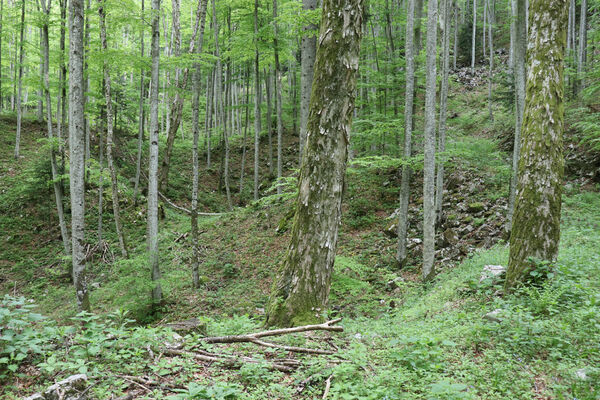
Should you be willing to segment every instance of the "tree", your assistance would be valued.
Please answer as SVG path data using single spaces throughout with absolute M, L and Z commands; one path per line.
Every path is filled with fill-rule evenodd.
M 560 233 L 561 198 L 563 181 L 564 160 L 562 155 L 564 123 L 564 55 L 566 38 L 567 14 L 567 0 L 558 0 L 550 2 L 542 0 L 531 0 L 530 5 L 530 17 L 528 67 L 528 78 L 522 136 L 522 150 L 519 166 L 518 188 L 510 242 L 510 253 L 505 288 L 507 293 L 517 285 L 527 279 L 528 274 L 534 266 L 532 259 L 552 262 L 557 258 Z
M 277 130 L 277 177 L 278 181 L 277 190 L 277 194 L 282 194 L 282 188 L 281 184 L 283 160 L 282 159 L 283 134 L 282 107 L 282 82 L 279 58 L 278 34 L 277 11 L 277 0 L 273 0 L 273 17 L 274 29 L 273 44 L 274 52 L 275 74 L 274 80 L 275 84 L 275 100 L 276 108 Z
M 254 25 L 254 41 L 255 53 L 254 66 L 255 88 L 254 111 L 254 188 L 253 192 L 255 202 L 259 197 L 258 189 L 259 175 L 259 150 L 261 126 L 261 117 L 260 104 L 262 95 L 261 92 L 260 71 L 259 63 L 260 57 L 258 43 L 259 39 L 258 34 L 258 0 L 255 0 L 254 5 L 253 21 Z
M 100 19 L 100 32 L 101 44 L 104 55 L 103 69 L 104 71 L 104 87 L 106 106 L 107 132 L 106 153 L 108 166 L 111 177 L 112 193 L 113 215 L 115 223 L 116 232 L 118 237 L 122 257 L 127 258 L 128 254 L 125 242 L 120 216 L 119 195 L 117 173 L 114 165 L 113 154 L 113 109 L 111 89 L 111 84 L 110 65 L 106 60 L 108 47 L 107 43 L 106 26 L 106 13 L 105 8 L 106 4 L 106 0 L 98 0 L 98 11 Z
M 21 0 L 20 38 L 19 45 L 19 57 L 17 69 L 18 69 L 18 90 L 16 99 L 17 107 L 17 125 L 14 157 L 18 160 L 20 156 L 20 141 L 22 125 L 22 83 L 23 73 L 24 51 L 24 36 L 25 14 L 25 0 Z
M 306 141 L 306 132 L 312 86 L 314 66 L 316 51 L 316 37 L 313 33 L 318 27 L 313 24 L 308 24 L 303 27 L 303 34 L 301 44 L 301 57 L 300 112 L 300 162 L 302 157 L 304 148 Z M 303 10 L 314 10 L 317 6 L 317 0 L 303 0 Z
M 476 55 L 476 41 L 477 19 L 477 0 L 473 0 L 473 15 L 472 36 L 472 41 L 471 62 L 471 72 L 473 72 L 475 67 Z
M 160 32 L 159 28 L 160 16 L 160 0 L 152 0 L 152 30 L 151 53 L 152 63 L 151 67 L 150 110 L 150 145 L 148 183 L 148 209 L 147 214 L 148 236 L 148 258 L 151 271 L 151 275 L 154 286 L 152 292 L 152 299 L 155 304 L 159 303 L 162 298 L 162 290 L 160 281 L 161 275 L 159 265 L 158 238 L 158 167 L 159 141 L 158 100 L 158 92 L 160 45 Z
M 436 80 L 437 44 L 437 21 L 438 7 L 437 0 L 430 0 L 428 4 L 428 16 L 426 56 L 426 88 L 425 103 L 424 158 L 423 208 L 424 212 L 423 229 L 423 261 L 422 276 L 423 280 L 431 280 L 435 273 L 434 269 L 435 247 L 435 158 L 436 136 L 436 119 L 435 115 L 436 103 Z
M 327 305 L 337 243 L 338 229 L 341 218 L 341 204 L 348 151 L 349 135 L 354 104 L 362 29 L 364 2 L 360 0 L 325 0 L 323 4 L 323 14 L 314 71 L 313 89 L 307 128 L 308 134 L 299 181 L 299 190 L 290 242 L 287 253 L 273 286 L 267 313 L 267 324 L 283 326 L 299 324 L 319 319 L 320 313 Z
M 404 157 L 407 161 L 412 155 L 412 140 L 414 96 L 415 88 L 415 32 L 414 27 L 415 5 L 415 0 L 408 0 L 407 7 L 406 39 L 405 43 L 406 75 L 405 105 L 404 114 L 405 118 L 404 127 Z M 401 186 L 400 193 L 400 210 L 398 222 L 398 248 L 396 258 L 399 265 L 404 266 L 406 259 L 406 245 L 408 226 L 408 207 L 410 196 L 410 184 L 411 170 L 409 164 L 404 164 L 402 168 Z
M 145 69 L 143 66 L 140 71 L 140 91 L 138 123 L 138 140 L 136 164 L 136 172 L 134 186 L 134 202 L 137 204 L 141 171 L 142 155 L 142 150 L 145 128 L 144 124 L 145 120 L 145 110 L 144 106 L 145 92 Z M 144 29 L 145 23 L 142 23 L 140 30 L 140 48 L 141 58 L 144 58 L 145 46 L 145 31 Z M 145 4 L 144 0 L 141 0 L 141 17 L 143 21 L 145 18 Z
M 83 74 L 84 52 L 83 40 L 84 28 L 84 7 L 83 0 L 70 0 L 69 5 L 69 134 L 70 183 L 72 238 L 72 250 L 73 280 L 75 285 L 79 310 L 90 311 L 90 306 L 86 278 L 85 225 L 85 138 L 83 99 L 84 78 Z

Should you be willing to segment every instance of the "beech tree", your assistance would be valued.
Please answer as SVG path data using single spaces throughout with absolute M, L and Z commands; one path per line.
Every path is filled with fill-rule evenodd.
M 510 241 L 510 253 L 505 288 L 508 293 L 518 284 L 527 279 L 528 274 L 535 265 L 533 260 L 553 262 L 557 258 L 560 233 L 561 198 L 563 181 L 564 160 L 562 152 L 563 146 L 564 116 L 564 54 L 566 42 L 567 10 L 567 0 L 558 0 L 550 2 L 542 0 L 530 0 L 530 23 L 526 97 L 523 123 L 521 156 L 519 162 L 517 194 Z
M 299 191 L 296 203 L 296 209 L 288 251 L 273 286 L 267 313 L 267 324 L 283 326 L 295 325 L 320 319 L 320 313 L 327 305 L 337 243 L 338 229 L 341 218 L 341 204 L 348 151 L 349 135 L 354 107 L 356 84 L 362 29 L 364 4 L 363 0 L 324 0 L 322 18 L 314 71 L 313 86 L 307 129 L 308 135 L 299 180 Z

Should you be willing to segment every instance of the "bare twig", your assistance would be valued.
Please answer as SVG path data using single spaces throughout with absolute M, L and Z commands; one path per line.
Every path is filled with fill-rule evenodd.
M 282 345 L 269 342 L 263 341 L 259 339 L 252 339 L 251 342 L 261 346 L 279 349 L 292 352 L 300 353 L 330 355 L 335 353 L 328 350 L 315 349 L 299 347 Z
M 326 399 L 326 397 L 327 397 L 331 387 L 331 382 L 333 375 L 331 375 L 327 378 L 326 383 L 326 384 L 323 396 L 322 395 L 322 399 Z

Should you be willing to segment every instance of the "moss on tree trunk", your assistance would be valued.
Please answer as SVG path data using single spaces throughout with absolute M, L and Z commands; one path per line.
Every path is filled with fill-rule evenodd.
M 563 180 L 564 160 L 562 155 L 564 122 L 564 107 L 563 102 L 564 82 L 563 77 L 567 19 L 567 0 L 548 1 L 542 0 L 533 0 L 530 4 L 530 21 L 526 96 L 521 145 L 521 156 L 519 162 L 517 194 L 510 244 L 510 253 L 505 290 L 509 291 L 526 278 L 532 267 L 531 259 L 554 261 L 558 253 L 560 229 L 561 196 Z
M 288 252 L 275 280 L 267 313 L 267 324 L 282 326 L 297 325 L 317 321 L 327 304 L 341 217 L 341 203 L 348 152 L 348 141 L 354 105 L 363 14 L 364 0 L 324 0 L 321 26 L 314 72 L 314 77 L 307 130 L 307 142 L 300 175 L 297 205 Z

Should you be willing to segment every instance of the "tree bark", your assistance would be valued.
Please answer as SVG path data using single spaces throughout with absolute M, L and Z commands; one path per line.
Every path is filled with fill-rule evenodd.
M 152 36 L 151 49 L 152 65 L 151 69 L 150 128 L 150 146 L 148 184 L 148 233 L 148 256 L 153 284 L 152 299 L 155 304 L 159 303 L 162 299 L 161 275 L 159 265 L 158 238 L 158 171 L 159 137 L 158 104 L 159 71 L 160 31 L 159 26 L 160 14 L 160 0 L 152 0 Z
M 531 259 L 553 262 L 557 258 L 560 232 L 561 197 L 563 181 L 564 159 L 562 153 L 563 146 L 564 114 L 563 96 L 564 92 L 564 58 L 568 4 L 566 0 L 557 0 L 550 2 L 542 0 L 534 0 L 530 3 L 531 17 L 529 34 L 527 90 L 523 125 L 522 152 L 519 164 L 518 188 L 510 244 L 509 262 L 505 284 L 505 291 L 509 292 L 517 285 L 527 280 L 529 272 L 535 267 Z
M 268 325 L 290 326 L 320 319 L 320 314 L 327 305 L 337 243 L 338 229 L 341 218 L 341 204 L 348 151 L 348 140 L 354 106 L 356 86 L 356 75 L 358 68 L 364 4 L 363 0 L 324 0 L 321 26 L 315 65 L 312 97 L 308 123 L 308 137 L 299 180 L 299 191 L 296 203 L 296 210 L 288 252 L 273 287 L 266 321 Z
M 477 12 L 477 0 L 473 0 L 473 16 L 472 37 L 472 44 L 471 65 L 471 72 L 474 72 L 476 56 L 476 34 Z
M 141 172 L 142 150 L 145 128 L 144 124 L 145 120 L 145 111 L 144 107 L 145 93 L 145 70 L 142 66 L 140 70 L 140 92 L 138 124 L 138 142 L 137 146 L 136 169 L 134 188 L 134 203 L 137 205 L 139 189 L 139 185 Z M 141 0 L 141 13 L 142 21 L 140 31 L 141 52 L 141 57 L 143 60 L 145 49 L 145 36 L 144 32 L 145 22 L 145 1 Z
M 268 135 L 268 155 L 269 173 L 272 177 L 274 169 L 273 156 L 272 133 L 272 98 L 271 75 L 270 67 L 269 70 L 264 72 L 265 85 L 267 105 L 267 117 L 266 119 Z
M 5 0 L 0 0 L 0 112 L 3 110 L 4 106 L 4 101 L 2 87 L 2 41 L 3 23 L 4 1 Z
M 18 90 L 16 98 L 17 116 L 17 124 L 15 145 L 14 156 L 17 161 L 20 157 L 20 144 L 22 124 L 22 81 L 23 73 L 24 51 L 24 35 L 25 13 L 25 0 L 21 0 L 20 38 L 19 45 L 19 59 L 17 68 L 18 70 Z
M 579 44 L 578 50 L 577 73 L 577 88 L 578 92 L 585 88 L 585 75 L 584 77 L 587 49 L 587 0 L 581 0 L 580 19 Z
M 106 59 L 106 53 L 108 49 L 106 30 L 106 0 L 98 0 L 98 9 L 100 25 L 100 32 L 101 46 L 104 53 L 104 60 L 103 64 L 104 76 L 104 90 L 106 106 L 107 132 L 106 153 L 108 166 L 111 177 L 112 199 L 114 222 L 122 257 L 127 258 L 128 254 L 123 232 L 123 228 L 121 223 L 120 214 L 118 179 L 113 158 L 113 149 L 114 143 L 113 136 L 113 109 L 111 89 L 111 83 L 110 66 Z
M 275 75 L 275 93 L 277 121 L 277 182 L 278 180 L 277 189 L 277 194 L 282 194 L 282 189 L 281 183 L 282 175 L 282 168 L 283 164 L 282 155 L 283 126 L 282 115 L 282 83 L 279 58 L 278 38 L 277 7 L 277 0 L 273 0 L 274 37 L 273 41 L 274 51 Z
M 437 29 L 437 21 L 438 7 L 437 0 L 430 0 L 428 4 L 428 17 L 427 40 L 426 73 L 425 117 L 424 140 L 424 165 L 423 202 L 424 215 L 423 226 L 423 260 L 422 277 L 425 281 L 433 278 L 435 274 L 434 268 L 435 248 L 435 175 L 436 119 L 435 113 L 436 105 Z
M 488 0 L 487 3 L 488 25 L 488 38 L 489 60 L 488 88 L 488 110 L 490 122 L 494 120 L 493 114 L 492 97 L 493 76 L 494 62 L 493 32 L 494 18 L 491 2 Z
M 407 7 L 406 39 L 405 44 L 406 76 L 405 103 L 404 116 L 405 120 L 404 127 L 404 161 L 408 162 L 412 155 L 412 144 L 413 114 L 415 87 L 415 31 L 414 27 L 415 17 L 415 0 L 407 0 Z M 402 168 L 402 173 L 400 195 L 400 210 L 397 228 L 398 230 L 398 246 L 396 259 L 400 267 L 405 265 L 407 256 L 406 245 L 408 226 L 408 208 L 410 197 L 410 190 L 411 168 L 406 162 Z
M 303 27 L 303 35 L 301 43 L 301 65 L 300 122 L 300 148 L 299 153 L 301 162 L 306 139 L 306 133 L 310 100 L 314 70 L 314 66 L 316 51 L 316 37 L 312 32 L 319 28 L 314 24 L 308 24 Z M 313 11 L 317 6 L 317 0 L 303 0 L 303 9 Z
M 258 7 L 259 1 L 255 0 L 254 5 L 254 35 L 255 57 L 254 63 L 255 73 L 255 88 L 254 111 L 254 201 L 258 200 L 259 196 L 258 188 L 259 186 L 259 150 L 261 127 L 261 112 L 260 107 L 262 94 L 261 93 L 261 88 L 259 58 L 259 50 L 258 45 L 259 41 L 258 32 Z
M 85 135 L 83 101 L 84 94 L 83 90 L 84 84 L 83 73 L 84 51 L 83 47 L 84 9 L 83 0 L 70 0 L 69 5 L 69 130 L 71 219 L 72 227 L 72 248 L 73 280 L 75 285 L 79 310 L 90 311 L 90 306 L 86 278 L 85 231 L 85 164 Z

